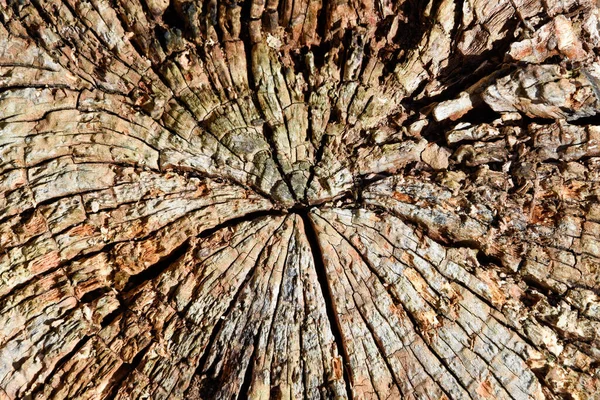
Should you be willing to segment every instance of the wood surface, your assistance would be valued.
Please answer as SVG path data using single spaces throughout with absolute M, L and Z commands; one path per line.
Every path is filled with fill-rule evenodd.
M 0 399 L 376 399 L 483 400 L 600 399 L 600 9 L 597 1 L 583 0 L 0 0 Z

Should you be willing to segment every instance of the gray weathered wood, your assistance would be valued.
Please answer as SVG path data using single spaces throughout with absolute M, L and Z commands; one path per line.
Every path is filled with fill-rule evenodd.
M 25 399 L 446 399 L 600 399 L 600 10 L 593 0 L 244 0 L 0 0 L 0 400 Z

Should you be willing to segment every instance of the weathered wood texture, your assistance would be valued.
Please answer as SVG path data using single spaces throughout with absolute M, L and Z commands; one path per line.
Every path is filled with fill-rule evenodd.
M 600 399 L 600 10 L 593 0 L 0 0 L 0 399 L 344 399 Z

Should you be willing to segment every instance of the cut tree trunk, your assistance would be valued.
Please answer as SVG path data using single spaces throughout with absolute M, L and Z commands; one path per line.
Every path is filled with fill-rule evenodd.
M 595 0 L 0 0 L 0 400 L 13 399 L 512 399 L 600 399 L 600 17 Z

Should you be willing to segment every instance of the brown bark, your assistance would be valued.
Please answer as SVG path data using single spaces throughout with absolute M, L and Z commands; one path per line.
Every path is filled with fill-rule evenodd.
M 0 0 L 0 399 L 286 398 L 333 399 L 600 399 L 600 31 L 600 10 L 593 0 L 362 0 L 358 1 L 282 0 Z

